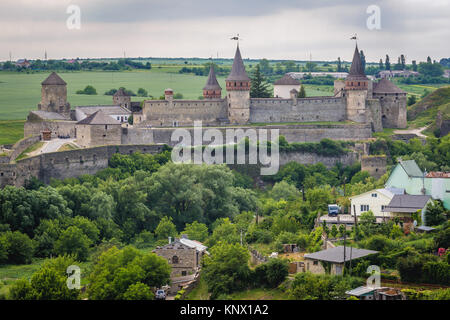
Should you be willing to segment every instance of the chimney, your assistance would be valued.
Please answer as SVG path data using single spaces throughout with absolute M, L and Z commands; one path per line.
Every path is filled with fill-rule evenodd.
M 164 93 L 165 95 L 165 100 L 169 101 L 173 101 L 173 90 L 169 88 L 167 89 L 166 89 Z
M 171 244 L 172 240 L 172 237 L 169 236 L 168 239 L 169 244 Z

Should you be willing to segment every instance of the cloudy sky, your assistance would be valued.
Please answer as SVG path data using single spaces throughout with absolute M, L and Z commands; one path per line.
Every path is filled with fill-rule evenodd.
M 351 60 L 354 44 L 349 38 L 357 32 L 359 48 L 364 50 L 367 61 L 377 61 L 388 53 L 393 61 L 402 53 L 406 55 L 408 62 L 415 59 L 419 61 L 425 60 L 428 55 L 437 60 L 443 57 L 450 57 L 450 0 L 220 0 L 1 0 L 0 5 L 0 60 L 8 60 L 11 51 L 13 59 L 26 58 L 30 59 L 43 58 L 46 49 L 50 58 L 67 58 L 122 57 L 125 51 L 128 57 L 232 57 L 234 53 L 235 44 L 228 38 L 239 33 L 242 39 L 240 46 L 244 58 L 257 58 L 308 60 L 311 54 L 313 60 L 334 60 L 339 56 L 345 60 Z M 71 15 L 66 12 L 70 5 L 79 6 L 81 14 L 81 29 L 69 29 L 66 24 Z M 380 29 L 369 30 L 366 22 L 374 13 L 366 10 L 375 4 L 380 10 Z

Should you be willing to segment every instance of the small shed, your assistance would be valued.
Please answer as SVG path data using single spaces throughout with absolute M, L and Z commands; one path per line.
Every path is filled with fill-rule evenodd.
M 51 134 L 52 134 L 51 130 L 47 129 L 46 129 L 42 131 L 42 139 L 45 141 L 50 141 L 51 139 Z
M 306 270 L 316 274 L 331 273 L 329 274 L 340 275 L 343 273 L 344 264 L 347 262 L 359 259 L 373 254 L 377 254 L 378 251 L 369 250 L 350 247 L 338 246 L 336 247 L 304 255 Z
M 357 298 L 361 300 L 375 300 L 376 298 L 376 291 L 381 288 L 374 287 L 361 286 L 354 289 L 347 291 L 346 292 L 347 295 L 356 297 Z

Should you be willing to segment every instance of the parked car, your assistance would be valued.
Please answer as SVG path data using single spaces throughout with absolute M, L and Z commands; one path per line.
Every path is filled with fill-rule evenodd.
M 164 290 L 158 289 L 160 290 L 157 290 L 155 295 L 155 299 L 160 300 L 165 300 L 166 298 L 166 292 Z
M 328 215 L 331 216 L 337 216 L 340 212 L 340 207 L 336 204 L 329 204 L 328 207 Z

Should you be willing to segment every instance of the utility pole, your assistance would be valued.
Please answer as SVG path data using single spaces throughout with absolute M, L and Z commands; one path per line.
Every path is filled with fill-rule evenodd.
M 342 270 L 344 274 L 346 259 L 346 232 L 344 232 L 344 259 L 343 270 Z

